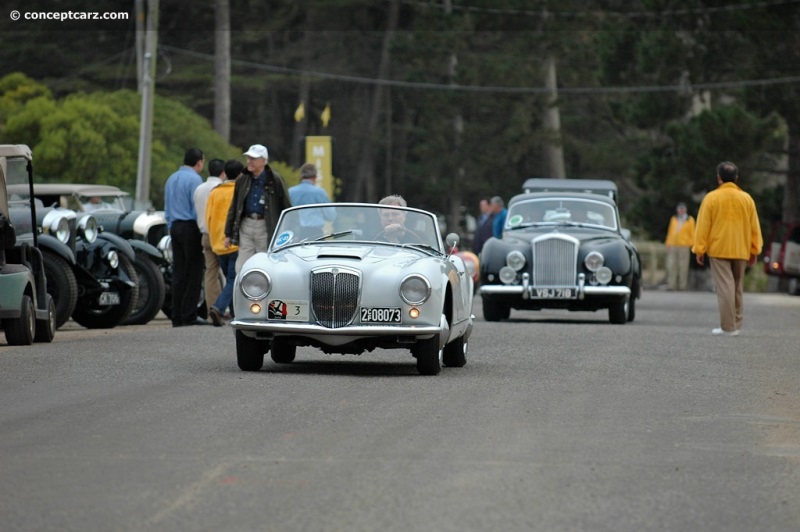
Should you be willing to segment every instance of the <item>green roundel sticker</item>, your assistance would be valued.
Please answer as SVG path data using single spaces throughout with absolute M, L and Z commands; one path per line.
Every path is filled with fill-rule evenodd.
M 511 217 L 509 221 L 509 225 L 513 227 L 521 224 L 524 218 L 520 215 L 515 215 Z

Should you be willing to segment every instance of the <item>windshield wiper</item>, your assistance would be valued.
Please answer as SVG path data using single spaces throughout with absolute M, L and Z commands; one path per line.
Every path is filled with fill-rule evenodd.
M 342 231 L 331 233 L 315 239 L 315 241 L 320 241 L 335 238 L 353 233 L 353 231 L 351 230 L 346 230 Z
M 407 243 L 400 246 L 404 248 L 410 247 L 433 254 L 441 256 L 443 254 L 439 250 L 431 246 L 426 244 L 414 243 Z

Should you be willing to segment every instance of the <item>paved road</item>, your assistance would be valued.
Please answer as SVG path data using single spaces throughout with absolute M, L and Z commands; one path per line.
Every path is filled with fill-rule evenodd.
M 270 361 L 260 373 L 242 373 L 236 368 L 231 330 L 208 327 L 171 329 L 166 320 L 106 331 L 87 331 L 68 323 L 52 344 L 23 348 L 0 346 L 0 530 L 337 531 L 695 530 L 758 531 L 800 530 L 800 296 L 746 294 L 745 334 L 734 339 L 710 336 L 716 314 L 714 294 L 647 292 L 639 305 L 636 323 L 610 326 L 605 313 L 513 312 L 508 323 L 484 323 L 476 300 L 477 321 L 466 368 L 444 370 L 438 377 L 420 377 L 407 351 L 379 351 L 357 358 L 299 350 L 297 364 L 279 367 Z

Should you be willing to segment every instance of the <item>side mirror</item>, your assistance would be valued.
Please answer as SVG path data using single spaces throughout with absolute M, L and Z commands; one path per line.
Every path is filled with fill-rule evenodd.
M 622 235 L 625 240 L 630 241 L 631 239 L 631 231 L 627 229 L 623 228 L 621 229 L 620 230 Z
M 459 242 L 459 236 L 455 233 L 449 233 L 446 237 L 445 241 L 450 253 L 454 248 L 456 248 Z

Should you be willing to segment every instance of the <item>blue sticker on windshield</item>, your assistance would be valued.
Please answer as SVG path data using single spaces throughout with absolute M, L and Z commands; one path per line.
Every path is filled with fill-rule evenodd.
M 291 241 L 294 235 L 292 231 L 287 230 L 280 234 L 277 238 L 275 242 L 275 247 L 280 247 L 285 245 Z

